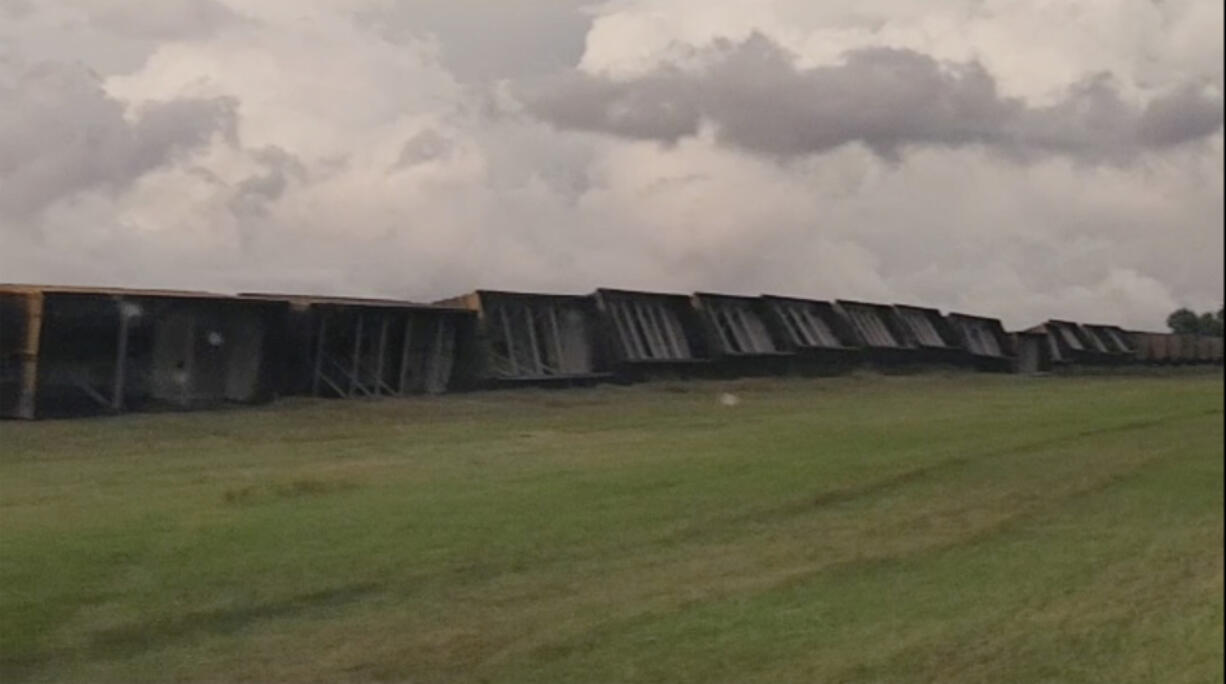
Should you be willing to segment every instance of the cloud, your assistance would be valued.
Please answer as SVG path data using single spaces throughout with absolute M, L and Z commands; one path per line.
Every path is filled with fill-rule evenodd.
M 119 192 L 147 172 L 183 154 L 206 146 L 216 134 L 233 140 L 236 117 L 236 101 L 226 98 L 199 99 L 193 98 L 149 102 L 136 109 L 129 120 L 123 104 L 106 95 L 96 77 L 81 66 L 45 63 L 20 70 L 7 82 L 0 82 L 0 217 L 23 220 L 56 201 L 91 188 Z
M 1219 129 L 1222 124 L 1222 104 L 1220 99 L 1207 98 L 1197 88 L 1186 86 L 1149 102 L 1141 116 L 1137 126 L 1138 137 L 1143 145 L 1168 146 L 1182 143 L 1200 138 Z
M 217 0 L 147 0 L 143 2 L 130 0 L 90 0 L 76 4 L 84 11 L 86 20 L 95 28 L 129 39 L 143 39 L 166 40 L 206 37 L 227 27 L 242 23 L 244 19 L 237 13 Z
M 356 11 L 358 22 L 385 39 L 399 43 L 433 40 L 438 46 L 442 63 L 461 81 L 479 82 L 553 72 L 573 65 L 583 55 L 585 34 L 592 20 L 591 12 L 584 10 L 591 0 L 499 0 L 495 2 L 439 2 L 435 0 L 400 0 L 396 2 L 380 2 Z
M 265 216 L 268 210 L 268 205 L 283 196 L 291 180 L 305 181 L 307 177 L 307 170 L 300 160 L 276 146 L 250 151 L 251 159 L 263 168 L 259 171 L 251 174 L 237 183 L 227 205 L 231 212 L 236 216 Z M 210 174 L 209 179 L 216 178 Z
M 243 13 L 217 0 L 0 0 L 0 60 L 6 52 L 27 63 L 49 61 L 84 64 L 104 77 L 116 73 L 126 73 L 137 69 L 165 41 L 205 39 L 251 22 Z
M 174 0 L 131 31 L 101 15 L 108 7 L 139 14 L 150 7 L 130 0 L 24 2 L 21 17 L 0 0 L 0 198 L 0 280 L 385 296 L 427 300 L 479 287 L 576 292 L 604 286 L 677 291 L 705 290 L 909 302 L 1004 317 L 1011 328 L 1058 316 L 1159 328 L 1172 303 L 1200 309 L 1219 306 L 1222 286 L 1222 131 L 1220 125 L 1220 7 L 1194 0 L 1109 0 L 1068 8 L 1022 3 L 986 7 L 970 0 L 942 3 L 685 0 L 620 0 L 581 12 L 577 1 L 515 0 L 491 9 L 414 0 L 214 0 L 234 16 L 192 31 L 194 13 L 209 0 Z M 503 26 L 508 32 L 488 41 L 479 28 Z M 557 122 L 533 109 L 547 103 Z
M 1156 98 L 1141 108 L 1125 101 L 1107 76 L 1096 75 L 1070 87 L 1062 98 L 1048 106 L 1032 107 L 1021 99 L 999 95 L 995 79 L 978 62 L 946 63 L 910 49 L 870 47 L 848 51 L 839 64 L 798 69 L 793 56 L 764 35 L 755 34 L 738 43 L 720 40 L 699 53 L 690 68 L 669 64 L 625 79 L 576 71 L 523 90 L 528 111 L 560 128 L 605 133 L 625 138 L 674 143 L 709 124 L 722 144 L 781 159 L 821 153 L 857 141 L 885 158 L 896 159 L 903 149 L 916 146 L 961 147 L 980 144 L 1014 155 L 1041 153 L 1062 154 L 1090 161 L 1129 159 L 1142 150 L 1167 147 L 1206 137 L 1222 127 L 1222 100 L 1188 86 Z
M 404 143 L 396 164 L 397 168 L 413 166 L 443 158 L 451 153 L 452 143 L 433 129 L 427 129 L 416 134 Z

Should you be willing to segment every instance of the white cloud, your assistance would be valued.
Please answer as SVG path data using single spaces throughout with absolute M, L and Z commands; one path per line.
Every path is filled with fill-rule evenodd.
M 911 146 L 961 147 L 980 144 L 1020 159 L 1058 153 L 1092 161 L 1131 161 L 1139 152 L 1198 141 L 1221 129 L 1222 98 L 1191 83 L 1166 91 L 1143 103 L 1127 101 L 1110 76 L 1096 75 L 1070 84 L 1060 98 L 1041 107 L 999 93 L 994 76 L 976 62 L 943 62 L 909 49 L 873 47 L 847 51 L 836 64 L 800 68 L 794 55 L 763 34 L 754 33 L 738 43 L 720 39 L 691 53 L 690 64 L 669 62 L 635 76 L 568 74 L 523 90 L 530 112 L 562 128 L 599 132 L 626 138 L 671 142 L 697 134 L 704 121 L 714 127 L 720 142 L 757 154 L 783 158 L 825 153 L 844 144 L 858 141 L 891 160 Z
M 528 81 L 567 64 L 629 80 L 669 60 L 695 60 L 714 38 L 742 39 L 757 30 L 794 53 L 798 70 L 833 64 L 849 49 L 890 46 L 960 63 L 976 59 L 996 80 L 1001 98 L 1018 97 L 1036 108 L 1060 101 L 1068 84 L 1110 70 L 1124 103 L 1143 103 L 1188 83 L 1221 93 L 1221 8 L 1213 2 L 1119 0 L 1077 4 L 941 3 L 698 2 L 691 0 L 608 3 L 577 21 L 578 2 L 561 9 L 523 0 L 523 17 L 543 17 L 539 43 L 523 53 L 531 25 L 525 18 L 505 41 L 483 48 L 481 34 L 464 32 L 475 9 L 378 2 L 227 1 L 183 0 L 154 7 L 131 2 L 38 2 L 0 7 L 0 71 L 17 106 L 0 110 L 0 280 L 389 295 L 429 300 L 479 286 L 586 292 L 598 286 L 756 292 L 908 302 L 1003 316 L 1013 328 L 1056 316 L 1157 328 L 1173 306 L 1218 307 L 1222 290 L 1222 133 L 1181 146 L 1150 149 L 1106 167 L 1052 156 L 1019 163 L 975 146 L 911 149 L 886 162 L 856 142 L 779 163 L 724 146 L 709 122 L 671 145 L 552 130 L 507 100 Z M 76 74 L 56 86 L 18 83 L 40 59 L 55 73 Z M 523 19 L 509 9 L 499 22 Z
M 45 63 L 14 71 L 11 78 L 0 79 L 0 220 L 8 220 L 14 226 L 29 219 L 50 204 L 81 191 L 100 188 L 121 192 L 144 174 L 207 145 L 216 137 L 232 139 L 235 122 L 235 100 L 226 97 L 149 100 L 127 111 L 122 104 L 105 94 L 95 76 L 80 66 Z

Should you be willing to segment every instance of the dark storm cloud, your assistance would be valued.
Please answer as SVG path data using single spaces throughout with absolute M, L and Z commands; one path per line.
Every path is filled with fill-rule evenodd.
M 228 98 L 186 99 L 149 103 L 136 111 L 133 120 L 126 120 L 124 107 L 103 91 L 94 75 L 78 65 L 42 64 L 19 73 L 9 82 L 0 81 L 0 216 L 18 217 L 30 215 L 58 199 L 89 188 L 122 189 L 148 171 L 171 161 L 177 154 L 203 147 L 217 134 L 235 137 L 236 103 Z
M 499 0 L 495 2 L 438 2 L 434 0 L 400 0 L 357 12 L 357 20 L 394 42 L 431 36 L 437 40 L 442 63 L 461 81 L 486 81 L 552 72 L 575 64 L 583 54 L 585 38 L 593 18 L 584 8 L 591 0 Z
M 0 0 L 0 55 L 8 52 L 28 63 L 43 61 L 80 62 L 104 76 L 134 72 L 167 41 L 207 40 L 234 28 L 253 25 L 252 21 L 239 12 L 231 9 L 221 0 Z
M 603 132 L 623 137 L 674 142 L 680 138 L 697 133 L 703 115 L 702 96 L 699 86 L 678 70 L 670 67 L 646 75 L 631 82 L 620 82 L 574 73 L 561 78 L 550 87 L 530 97 L 529 104 L 532 111 L 560 127 Z
M 1046 107 L 1032 107 L 1020 99 L 1000 96 L 993 76 L 977 63 L 945 63 L 909 49 L 869 48 L 847 52 L 841 64 L 798 70 L 790 55 L 769 39 L 757 34 L 741 43 L 717 42 L 701 56 L 704 66 L 695 70 L 666 66 L 628 80 L 573 73 L 521 90 L 529 111 L 561 128 L 605 133 L 627 138 L 673 142 L 696 133 L 706 121 L 722 143 L 763 155 L 790 157 L 824 152 L 850 142 L 861 142 L 883 157 L 892 158 L 909 145 L 955 147 L 981 143 L 1011 154 L 1058 153 L 1094 161 L 1126 158 L 1143 148 L 1169 146 L 1211 135 L 1222 125 L 1222 102 L 1189 87 L 1158 98 L 1141 108 L 1125 101 L 1107 76 L 1096 76 L 1071 87 L 1059 101 Z
M 451 141 L 432 129 L 428 129 L 415 135 L 404 143 L 395 168 L 405 168 L 422 164 L 445 158 L 450 155 L 453 145 Z
M 1144 143 L 1152 145 L 1171 145 L 1193 140 L 1215 132 L 1222 125 L 1223 115 L 1222 102 L 1207 99 L 1194 88 L 1185 87 L 1149 103 L 1139 122 L 1139 134 Z
M 158 0 L 144 4 L 128 2 L 85 4 L 84 8 L 91 23 L 98 29 L 131 39 L 160 40 L 187 39 L 206 37 L 226 27 L 242 23 L 245 19 L 217 0 Z
M 270 146 L 266 148 L 250 151 L 251 159 L 263 167 L 263 172 L 251 175 L 237 183 L 228 204 L 231 211 L 237 216 L 241 217 L 265 214 L 268 203 L 278 199 L 284 194 L 291 180 L 304 180 L 307 176 L 306 166 L 297 157 L 276 146 Z

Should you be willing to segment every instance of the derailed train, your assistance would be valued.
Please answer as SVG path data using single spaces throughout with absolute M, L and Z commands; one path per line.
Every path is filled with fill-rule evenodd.
M 1139 364 L 1222 364 L 1222 338 L 1129 331 L 1113 326 L 1053 320 L 1026 330 L 1007 333 L 998 319 L 908 305 L 709 293 L 677 294 L 601 289 L 584 296 L 482 290 L 432 304 L 390 300 L 248 293 L 227 295 L 197 292 L 0 284 L 0 417 L 33 418 L 267 402 L 279 396 L 375 397 L 441 393 L 499 386 L 628 382 L 665 377 L 729 377 L 766 374 L 834 374 L 861 366 L 903 372 L 942 365 L 996 372 L 1037 373 L 1068 366 Z

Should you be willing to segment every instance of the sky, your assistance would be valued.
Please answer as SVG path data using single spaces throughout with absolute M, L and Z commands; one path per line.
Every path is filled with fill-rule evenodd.
M 903 303 L 1000 317 L 1012 329 L 1060 318 L 1158 330 L 1177 306 L 1217 310 L 1223 299 L 1223 12 L 1220 0 L 971 1 L 813 0 L 498 0 L 0 0 L 0 281 L 394 297 L 426 302 L 479 288 L 581 293 L 604 287 L 682 292 L 709 291 Z

